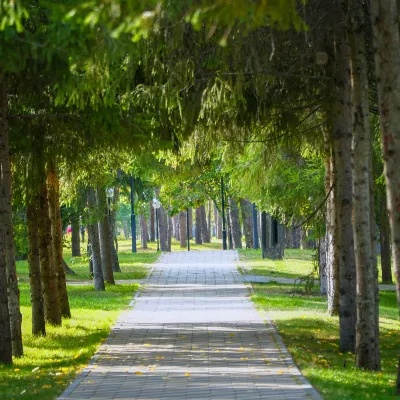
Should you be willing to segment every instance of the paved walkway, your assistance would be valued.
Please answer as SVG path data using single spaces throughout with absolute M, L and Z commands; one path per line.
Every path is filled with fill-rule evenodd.
M 88 366 L 67 389 L 59 399 L 128 399 L 145 400 L 268 399 L 321 399 L 319 395 L 300 373 L 270 322 L 265 322 L 248 298 L 248 290 L 236 266 L 236 254 L 232 251 L 191 251 L 165 254 L 157 264 L 143 291 L 136 296 L 133 307 L 122 314 L 108 339 Z

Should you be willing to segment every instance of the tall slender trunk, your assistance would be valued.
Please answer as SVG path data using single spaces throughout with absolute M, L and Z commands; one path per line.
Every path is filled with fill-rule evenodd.
M 186 242 L 187 240 L 187 230 L 186 217 L 187 217 L 185 212 L 181 211 L 179 214 L 179 227 L 180 233 L 179 231 L 180 241 L 180 246 L 181 248 L 185 248 L 187 244 Z
M 96 201 L 96 195 L 95 191 L 91 186 L 87 190 L 88 216 L 88 239 L 90 243 L 90 247 L 91 257 L 93 265 L 94 286 L 96 290 L 105 290 L 104 279 L 103 274 L 100 245 L 99 240 L 99 236 L 98 225 L 96 215 L 96 210 L 97 206 Z
M 208 233 L 211 243 L 212 233 L 212 225 L 211 221 L 212 209 L 212 203 L 211 199 L 208 200 L 207 217 L 207 221 Z
M 118 242 L 116 228 L 116 222 L 117 206 L 119 199 L 119 188 L 117 185 L 114 189 L 114 194 L 112 200 L 112 207 L 110 211 L 110 241 L 111 241 L 110 245 L 112 257 L 112 267 L 114 272 L 121 272 L 119 261 L 118 252 Z
M 334 97 L 334 104 L 332 108 L 332 127 L 334 147 L 334 158 L 336 185 L 336 194 L 337 244 L 340 283 L 339 300 L 340 351 L 355 351 L 356 301 L 356 276 L 352 219 L 352 179 L 351 156 L 352 130 L 352 114 L 350 94 L 350 77 L 349 54 L 346 35 L 346 12 L 344 5 L 345 1 L 340 0 L 338 11 L 339 17 L 335 34 L 335 61 L 334 82 L 335 86 Z
M 10 320 L 12 343 L 12 354 L 16 357 L 23 356 L 22 333 L 21 329 L 22 317 L 20 310 L 20 295 L 16 270 L 12 217 L 12 187 L 11 164 L 9 149 L 8 126 L 7 116 L 8 112 L 7 85 L 4 77 L 0 77 L 0 174 L 1 178 L 0 193 L 0 222 L 3 226 L 5 238 L 5 249 L 6 271 L 8 291 L 8 308 L 10 316 Z
M 64 270 L 63 253 L 63 248 L 62 225 L 59 195 L 59 183 L 56 171 L 56 165 L 51 162 L 48 167 L 47 178 L 49 209 L 53 243 L 53 252 L 54 266 L 57 278 L 57 290 L 59 298 L 61 317 L 70 318 L 71 314 L 66 284 L 66 278 Z
M 242 248 L 242 236 L 240 222 L 239 210 L 237 204 L 237 203 L 234 199 L 230 198 L 229 201 L 230 208 L 229 211 L 229 217 L 232 236 L 233 248 L 235 249 Z
M 227 224 L 227 231 L 228 247 L 231 251 L 233 248 L 233 242 L 232 227 L 230 213 L 230 209 L 228 209 Z
M 11 334 L 10 317 L 8 305 L 7 284 L 6 267 L 6 244 L 5 225 L 2 218 L 5 216 L 0 213 L 0 362 L 5 363 L 12 363 L 12 345 Z M 3 122 L 3 117 L 0 121 L 0 132 Z M 0 134 L 0 146 L 1 142 L 1 131 Z M 0 182 L 2 184 L 1 179 Z
M 29 273 L 32 313 L 32 333 L 34 336 L 39 335 L 46 336 L 44 305 L 42 283 L 40 269 L 39 246 L 38 227 L 38 199 L 36 195 L 29 201 L 27 201 L 27 220 L 28 242 L 28 257 Z
M 242 217 L 244 234 L 245 236 L 246 248 L 253 248 L 253 235 L 252 212 L 252 205 L 250 201 L 246 199 L 240 199 L 240 205 Z
M 190 240 L 193 239 L 193 209 L 191 208 L 189 208 L 189 238 Z
M 168 224 L 168 217 L 166 212 L 163 206 L 161 205 L 162 206 L 158 209 L 159 231 L 160 249 L 167 252 L 169 251 L 168 242 L 168 234 L 169 236 L 168 229 L 169 229 Z
M 195 243 L 198 244 L 202 244 L 202 230 L 201 228 L 202 224 L 202 220 L 201 211 L 200 207 L 195 209 Z
M 179 241 L 180 239 L 180 234 L 179 219 L 179 215 L 175 215 L 172 217 L 173 221 L 173 235 L 175 239 L 175 240 Z
M 110 242 L 110 222 L 108 212 L 107 200 L 105 191 L 105 187 L 97 187 L 97 196 L 99 209 L 100 213 L 99 230 L 99 234 L 101 254 L 101 260 L 103 271 L 103 276 L 107 283 L 111 284 L 115 284 L 113 273 L 112 262 L 112 256 Z
M 354 243 L 356 266 L 357 294 L 356 357 L 357 366 L 364 369 L 375 370 L 380 369 L 379 341 L 377 325 L 379 319 L 375 313 L 379 310 L 375 305 L 375 294 L 378 283 L 375 271 L 376 267 L 372 249 L 372 231 L 371 222 L 370 177 L 372 173 L 370 159 L 371 151 L 371 135 L 369 123 L 369 114 L 368 85 L 365 44 L 364 43 L 364 24 L 362 6 L 362 0 L 351 0 L 350 15 L 350 22 L 348 32 L 348 39 L 350 51 L 351 79 L 352 85 L 353 123 L 352 160 L 354 231 Z
M 79 216 L 78 214 L 74 214 L 71 218 L 71 223 L 72 233 L 71 237 L 72 255 L 74 257 L 80 257 L 81 255 L 80 242 L 80 225 Z
M 211 242 L 209 232 L 207 221 L 207 218 L 205 205 L 203 205 L 200 207 L 201 215 L 201 232 L 203 243 L 209 243 Z
M 141 240 L 143 249 L 147 249 L 149 247 L 147 246 L 148 240 L 148 231 L 147 222 L 144 215 L 142 213 L 140 216 Z
M 386 195 L 384 195 L 381 202 L 380 207 L 380 236 L 381 258 L 382 280 L 383 283 L 392 283 L 393 281 L 391 265 L 391 260 L 390 237 L 390 230 L 389 217 L 386 204 Z
M 172 217 L 168 215 L 166 215 L 168 228 L 167 244 L 168 252 L 171 252 L 172 239 L 173 233 L 173 224 Z
M 151 202 L 150 203 L 150 237 L 149 241 L 151 242 L 155 242 L 155 212 Z
M 220 214 L 217 207 L 214 202 L 214 218 L 216 230 L 216 238 L 218 239 L 222 239 L 222 220 L 220 216 Z
M 327 249 L 328 251 L 327 242 L 327 235 L 326 235 L 324 236 L 323 236 L 319 239 L 317 248 L 318 250 L 319 267 L 320 285 L 320 293 L 326 295 L 328 291 L 327 270 Z
M 39 230 L 39 248 L 41 271 L 43 285 L 43 289 L 45 312 L 45 317 L 48 322 L 54 325 L 61 325 L 61 317 L 59 297 L 57 287 L 57 274 L 55 268 L 53 249 L 52 227 L 49 215 L 49 204 L 45 172 L 43 168 L 42 174 L 43 181 L 40 185 L 39 210 L 38 218 L 39 222 L 38 226 Z

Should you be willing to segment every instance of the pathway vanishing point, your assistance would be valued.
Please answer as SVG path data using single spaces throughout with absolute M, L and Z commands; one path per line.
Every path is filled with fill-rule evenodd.
M 249 291 L 236 267 L 237 260 L 235 251 L 193 251 L 164 254 L 145 283 L 145 288 L 136 296 L 129 309 L 120 316 L 109 337 L 89 364 L 66 390 L 59 399 L 71 399 L 200 400 L 223 399 L 227 400 L 280 399 L 294 400 L 311 399 L 321 399 L 318 393 L 300 373 L 272 325 L 264 321 L 249 299 Z

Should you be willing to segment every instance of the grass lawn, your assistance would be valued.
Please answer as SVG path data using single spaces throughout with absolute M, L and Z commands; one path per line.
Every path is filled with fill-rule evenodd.
M 251 275 L 257 275 L 277 277 L 292 278 L 296 279 L 310 274 L 313 269 L 313 254 L 316 253 L 312 250 L 290 249 L 285 249 L 285 255 L 283 260 L 262 259 L 261 249 L 253 250 L 255 249 L 238 249 L 241 271 Z M 381 273 L 380 256 L 378 256 L 378 261 L 379 281 L 381 284 Z
M 146 277 L 149 270 L 147 265 L 155 262 L 158 258 L 160 254 L 156 252 L 156 248 L 153 242 L 148 249 L 144 250 L 140 248 L 140 244 L 138 241 L 137 253 L 131 253 L 131 240 L 119 239 L 119 251 L 118 255 L 122 273 L 114 273 L 115 280 L 119 280 L 142 279 Z M 75 271 L 77 275 L 67 275 L 67 281 L 86 281 L 90 280 L 89 266 L 88 265 L 89 262 L 86 256 L 86 243 L 81 243 L 81 251 L 82 257 L 72 257 L 70 248 L 67 237 L 66 246 L 64 249 L 64 258 L 68 265 Z M 17 270 L 19 282 L 29 282 L 28 265 L 27 261 L 17 261 Z
M 247 249 L 249 250 L 239 249 L 238 252 L 241 263 L 240 264 L 247 274 L 252 275 L 258 275 L 289 278 L 298 278 L 309 274 L 313 268 L 313 250 L 285 249 L 285 258 L 281 260 L 262 259 L 261 250 Z
M 398 353 L 400 341 L 400 327 L 399 316 L 394 292 L 381 292 L 380 303 L 380 317 L 382 372 L 365 372 L 355 368 L 355 357 L 351 354 L 343 354 L 339 351 L 338 318 L 329 316 L 326 312 L 327 306 L 325 297 L 318 294 L 316 288 L 312 294 L 307 295 L 290 285 L 282 285 L 272 282 L 268 284 L 258 284 L 252 285 L 255 291 L 252 298 L 257 307 L 266 311 L 277 327 L 286 345 L 303 373 L 317 389 L 326 400 L 346 399 L 350 400 L 381 399 L 393 399 L 395 394 L 395 384 Z
M 108 335 L 111 327 L 122 310 L 127 307 L 138 287 L 138 284 L 116 285 L 107 285 L 105 292 L 97 292 L 90 286 L 68 287 L 72 316 L 71 320 L 63 320 L 62 327 L 47 326 L 47 337 L 32 337 L 31 332 L 31 314 L 29 285 L 21 283 L 21 311 L 23 315 L 23 328 L 24 357 L 14 360 L 14 364 L 10 366 L 0 365 L 0 399 L 53 399 L 61 393 L 73 379 L 78 371 L 82 369 Z

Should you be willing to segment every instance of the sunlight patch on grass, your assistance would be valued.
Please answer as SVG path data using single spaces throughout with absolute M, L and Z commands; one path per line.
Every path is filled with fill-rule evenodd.
M 105 292 L 96 292 L 92 286 L 69 287 L 68 291 L 72 315 L 71 319 L 63 320 L 62 327 L 47 326 L 47 337 L 35 337 L 31 335 L 31 312 L 29 296 L 29 286 L 23 283 L 20 287 L 21 293 L 21 311 L 23 315 L 23 331 L 24 357 L 14 360 L 14 364 L 10 366 L 0 366 L 0 399 L 38 399 L 42 400 L 53 399 L 62 392 L 98 349 L 99 345 L 108 337 L 111 328 L 121 311 L 127 307 L 138 287 L 138 284 L 118 285 L 107 285 Z

